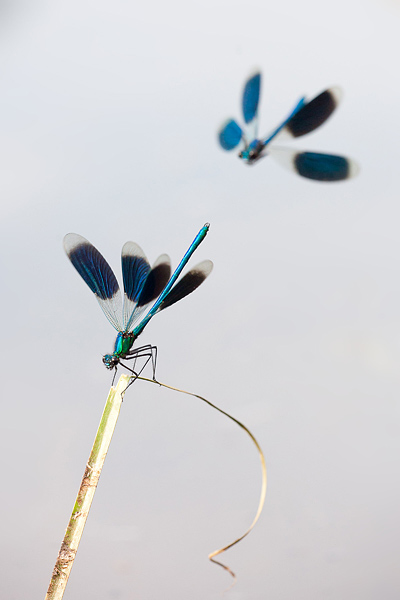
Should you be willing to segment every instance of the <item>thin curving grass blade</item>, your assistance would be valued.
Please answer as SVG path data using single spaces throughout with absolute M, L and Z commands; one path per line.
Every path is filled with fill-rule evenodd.
M 137 379 L 154 383 L 166 388 L 195 397 L 199 399 L 211 407 L 227 417 L 238 425 L 242 429 L 246 432 L 253 442 L 258 452 L 261 464 L 262 481 L 259 502 L 255 517 L 247 530 L 235 540 L 228 544 L 214 551 L 208 555 L 210 561 L 226 570 L 233 578 L 236 582 L 236 575 L 226 564 L 214 559 L 219 555 L 231 548 L 245 538 L 252 530 L 256 524 L 262 512 L 265 501 L 267 485 L 267 475 L 265 459 L 262 449 L 254 436 L 248 428 L 240 421 L 205 398 L 197 394 L 184 390 L 148 378 L 140 377 Z

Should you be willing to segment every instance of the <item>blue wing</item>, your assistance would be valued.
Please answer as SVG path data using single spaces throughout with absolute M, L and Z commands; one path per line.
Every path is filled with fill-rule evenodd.
M 64 248 L 71 262 L 81 276 L 94 294 L 108 320 L 118 332 L 122 330 L 121 297 L 119 286 L 115 276 L 111 268 L 105 259 L 95 247 L 83 237 L 77 234 L 72 233 L 65 235 L 64 242 Z
M 285 138 L 296 138 L 307 134 L 313 131 L 322 125 L 332 114 L 339 104 L 342 94 L 341 89 L 337 87 L 333 87 L 326 90 L 308 102 L 287 121 L 279 139 L 281 141 Z
M 121 262 L 123 278 L 124 291 L 123 312 L 123 332 L 128 330 L 130 321 L 134 319 L 139 297 L 150 269 L 150 266 L 144 253 L 140 246 L 133 242 L 126 242 L 122 249 L 121 258 Z
M 314 180 L 330 182 L 345 180 L 355 175 L 358 171 L 358 169 L 353 161 L 343 156 L 310 152 L 301 152 L 296 154 L 295 159 L 295 168 L 299 175 Z
M 205 260 L 194 267 L 187 273 L 173 286 L 160 305 L 158 311 L 160 311 L 172 305 L 197 289 L 212 271 L 213 265 L 212 261 L 208 260 Z
M 238 146 L 242 139 L 243 134 L 242 130 L 235 120 L 230 119 L 226 122 L 225 122 L 219 131 L 218 136 L 219 142 L 223 149 L 227 150 L 231 150 Z
M 269 152 L 276 160 L 286 167 L 303 177 L 314 180 L 328 182 L 333 182 L 348 179 L 358 174 L 359 170 L 357 163 L 353 160 L 344 156 L 311 152 L 294 150 L 285 148 L 271 147 Z
M 170 279 L 171 273 L 171 269 L 169 255 L 163 254 L 157 259 L 147 277 L 139 298 L 138 303 L 138 307 L 145 307 L 150 303 L 157 299 L 164 289 Z
M 257 115 L 260 94 L 261 80 L 261 73 L 257 72 L 246 81 L 245 86 L 243 91 L 242 104 L 242 108 L 244 120 L 246 124 L 250 123 Z
M 129 333 L 133 328 L 134 324 L 139 318 L 150 302 L 157 298 L 169 280 L 171 270 L 169 257 L 165 255 L 160 256 L 151 269 L 143 250 L 135 242 L 128 242 L 123 246 L 121 258 L 124 287 L 123 330 Z
M 131 242 L 126 242 L 122 248 L 121 259 L 124 289 L 126 296 L 132 301 L 137 303 L 141 291 L 148 274 L 150 270 L 150 266 L 144 253 L 138 244 Z

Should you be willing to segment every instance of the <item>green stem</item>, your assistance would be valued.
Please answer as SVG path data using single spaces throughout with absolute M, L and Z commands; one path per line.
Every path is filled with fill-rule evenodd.
M 63 596 L 76 554 L 97 485 L 119 414 L 124 393 L 130 380 L 129 375 L 121 375 L 116 387 L 111 387 L 97 432 L 90 456 L 86 466 L 84 474 L 67 529 L 59 552 L 45 600 L 60 600 Z

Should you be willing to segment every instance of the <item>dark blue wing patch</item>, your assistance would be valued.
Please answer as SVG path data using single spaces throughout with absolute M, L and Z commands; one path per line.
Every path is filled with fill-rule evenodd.
M 159 310 L 162 310 L 174 304 L 195 290 L 207 277 L 210 273 L 213 267 L 212 261 L 206 260 L 192 269 L 181 278 L 172 288 L 161 304 Z
M 223 149 L 228 151 L 233 149 L 238 146 L 242 138 L 242 130 L 235 120 L 231 119 L 225 123 L 219 132 L 218 136 L 219 142 Z
M 261 74 L 256 72 L 246 83 L 243 92 L 242 104 L 243 116 L 246 124 L 250 123 L 254 118 L 257 114 L 258 107 L 260 94 L 261 78 Z
M 138 306 L 143 306 L 156 299 L 162 292 L 171 276 L 171 268 L 169 262 L 161 262 L 161 263 L 152 268 L 148 274 L 138 300 Z
M 128 242 L 123 246 L 121 258 L 124 289 L 125 293 L 129 300 L 136 303 L 142 291 L 142 290 L 148 274 L 150 271 L 150 266 L 143 252 L 139 246 L 132 242 Z
M 311 132 L 322 125 L 330 116 L 338 105 L 339 91 L 336 87 L 323 92 L 307 103 L 288 121 L 285 127 L 294 138 L 302 136 Z
M 351 175 L 350 163 L 348 159 L 342 156 L 325 154 L 310 152 L 302 152 L 297 154 L 294 159 L 295 168 L 298 174 L 304 177 L 315 180 L 329 182 L 340 181 L 349 178 Z
M 97 296 L 103 300 L 110 299 L 118 292 L 119 288 L 116 278 L 111 268 L 107 262 L 97 249 L 86 240 L 72 246 L 72 248 L 66 248 L 67 254 L 73 265 L 92 291 Z

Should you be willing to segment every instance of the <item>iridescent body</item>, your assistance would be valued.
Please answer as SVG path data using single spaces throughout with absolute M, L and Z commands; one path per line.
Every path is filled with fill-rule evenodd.
M 114 351 L 111 355 L 109 354 L 104 355 L 103 362 L 108 369 L 112 369 L 119 363 L 121 359 L 127 358 L 136 338 L 133 333 L 118 332 L 116 339 L 114 347 Z
M 132 242 L 127 242 L 122 249 L 122 268 L 124 287 L 123 305 L 122 306 L 120 288 L 111 267 L 97 249 L 84 238 L 76 234 L 68 234 L 64 239 L 64 246 L 68 256 L 74 266 L 95 295 L 106 317 L 118 332 L 112 354 L 106 354 L 103 358 L 103 362 L 108 369 L 116 368 L 122 359 L 135 359 L 139 356 L 147 357 L 147 361 L 152 359 L 154 370 L 156 348 L 149 345 L 134 349 L 132 347 L 136 339 L 153 316 L 192 292 L 202 283 L 212 270 L 212 261 L 204 261 L 193 268 L 177 281 L 180 274 L 193 253 L 207 235 L 209 224 L 205 224 L 195 238 L 171 277 L 170 261 L 168 255 L 161 255 L 151 268 L 140 246 Z
M 244 160 L 248 164 L 252 164 L 261 158 L 264 154 L 265 147 L 263 143 L 259 140 L 255 139 L 243 150 L 239 153 L 239 157 Z
M 243 116 L 246 126 L 246 131 L 242 129 L 234 119 L 227 120 L 221 128 L 218 135 L 220 144 L 223 149 L 229 151 L 242 145 L 238 156 L 248 165 L 253 164 L 263 157 L 269 154 L 284 166 L 304 177 L 320 181 L 338 181 L 349 178 L 357 174 L 358 166 L 353 160 L 343 156 L 312 152 L 294 150 L 271 145 L 273 141 L 300 137 L 309 133 L 321 126 L 330 116 L 338 105 L 341 95 L 340 90 L 335 87 L 326 90 L 308 102 L 304 97 L 300 99 L 288 117 L 265 138 L 259 139 L 257 135 L 258 125 L 258 109 L 261 85 L 261 73 L 256 73 L 245 82 L 242 100 L 242 108 Z

